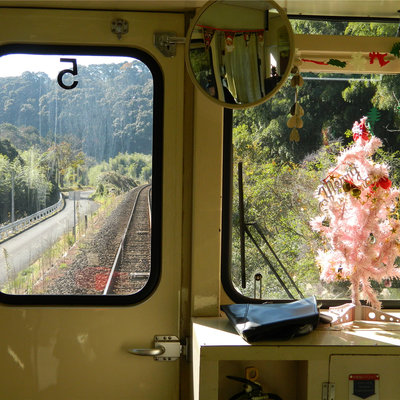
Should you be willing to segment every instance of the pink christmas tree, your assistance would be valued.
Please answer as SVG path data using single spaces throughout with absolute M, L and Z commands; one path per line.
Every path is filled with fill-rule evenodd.
M 373 308 L 380 309 L 381 304 L 371 285 L 371 279 L 379 282 L 400 276 L 400 272 L 394 263 L 400 254 L 400 221 L 397 214 L 400 191 L 392 186 L 389 176 L 389 169 L 387 165 L 374 162 L 371 157 L 382 144 L 380 139 L 370 134 L 365 117 L 353 125 L 353 135 L 354 143 L 339 155 L 336 166 L 329 171 L 327 176 L 319 187 L 316 196 L 319 200 L 321 215 L 311 221 L 312 228 L 320 233 L 326 242 L 326 249 L 318 251 L 317 262 L 321 269 L 321 279 L 329 282 L 348 279 L 351 283 L 352 303 L 360 306 L 360 291 Z

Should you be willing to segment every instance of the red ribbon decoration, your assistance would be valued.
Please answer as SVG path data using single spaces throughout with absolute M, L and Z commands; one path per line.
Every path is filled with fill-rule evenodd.
M 215 31 L 210 29 L 204 28 L 203 29 L 203 38 L 206 51 L 210 46 L 211 42 L 214 35 Z
M 369 55 L 370 60 L 370 64 L 373 64 L 375 59 L 376 58 L 377 58 L 380 65 L 382 67 L 390 62 L 391 61 L 384 60 L 384 58 L 387 54 L 388 53 L 381 54 L 383 53 L 375 52 L 370 52 Z
M 320 65 L 329 65 L 328 63 L 314 60 L 306 59 L 301 59 L 301 61 L 305 62 L 309 62 L 314 63 Z

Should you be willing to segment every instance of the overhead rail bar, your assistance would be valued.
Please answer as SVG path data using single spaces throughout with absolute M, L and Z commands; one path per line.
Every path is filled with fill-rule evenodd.
M 295 34 L 296 58 L 301 72 L 353 74 L 398 74 L 400 66 L 400 59 L 390 52 L 399 41 L 399 37 L 374 37 L 358 36 L 336 35 L 317 35 Z M 383 66 L 378 60 L 371 60 L 370 55 L 379 53 L 383 55 L 385 62 Z M 327 63 L 331 58 L 341 62 L 341 65 Z M 355 55 L 362 60 L 354 59 Z

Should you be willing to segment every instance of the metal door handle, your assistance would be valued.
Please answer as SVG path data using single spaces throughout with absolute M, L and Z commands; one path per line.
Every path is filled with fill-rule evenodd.
M 135 355 L 144 356 L 149 356 L 153 357 L 155 361 L 171 361 L 178 360 L 183 352 L 183 348 L 177 336 L 172 335 L 156 335 L 154 338 L 154 348 L 131 349 L 127 349 L 128 352 Z
M 151 356 L 155 357 L 156 356 L 160 356 L 166 352 L 165 347 L 159 345 L 154 348 L 148 349 L 128 349 L 128 352 L 135 355 L 144 356 Z

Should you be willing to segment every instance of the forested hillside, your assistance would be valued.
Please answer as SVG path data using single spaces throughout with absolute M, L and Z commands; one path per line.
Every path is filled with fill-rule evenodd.
M 151 181 L 151 170 L 153 103 L 153 82 L 151 73 L 143 63 L 132 59 L 131 63 L 79 65 L 78 84 L 71 90 L 65 90 L 45 73 L 24 72 L 20 77 L 0 77 L 0 224 L 32 213 L 57 201 L 61 189 L 89 185 L 95 188 L 100 185 L 101 192 L 110 191 L 116 193 L 134 186 L 139 182 Z M 13 202 L 16 215 L 11 215 Z
M 82 152 L 100 162 L 123 152 L 138 152 L 151 155 L 153 85 L 150 71 L 139 62 L 133 60 L 132 63 L 79 66 L 79 84 L 72 90 L 65 90 L 60 87 L 55 79 L 51 80 L 45 73 L 25 72 L 21 77 L 0 77 L 0 121 L 19 127 L 33 127 L 37 132 L 38 140 L 46 139 L 50 143 L 56 144 L 62 142 L 66 136 L 72 136 L 81 146 Z

